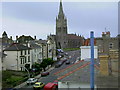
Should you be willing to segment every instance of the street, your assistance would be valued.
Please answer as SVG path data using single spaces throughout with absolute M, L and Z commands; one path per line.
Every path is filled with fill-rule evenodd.
M 65 76 L 64 75 L 69 73 L 69 72 L 73 71 L 77 68 L 81 67 L 83 65 L 87 64 L 88 66 L 89 62 L 87 61 L 78 61 L 78 63 L 75 63 L 78 57 L 80 57 L 80 51 L 79 50 L 75 51 L 72 51 L 68 52 L 67 51 L 68 55 L 67 57 L 66 55 L 67 60 L 70 60 L 70 64 L 68 64 L 66 65 L 65 63 L 61 66 L 59 68 L 55 68 L 52 70 L 51 70 L 49 75 L 44 77 L 41 77 L 37 80 L 46 84 L 50 82 L 54 82 L 56 79 L 58 81 L 62 75 L 63 76 L 64 76 L 64 78 L 64 80 L 66 76 Z M 27 85 L 23 87 L 23 88 L 27 89 L 25 88 L 29 88 L 31 90 L 33 89 L 33 85 Z M 72 57 L 68 59 L 68 56 L 71 56 Z M 72 79 L 68 77 L 67 77 L 67 79 Z M 95 62 L 96 64 L 96 61 Z

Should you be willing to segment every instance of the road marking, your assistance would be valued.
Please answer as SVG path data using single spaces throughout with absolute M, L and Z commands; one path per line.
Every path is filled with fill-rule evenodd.
M 57 74 L 62 72 L 69 68 L 70 68 L 75 65 L 81 63 L 79 62 L 83 62 L 83 60 L 80 60 L 80 61 L 67 67 L 53 74 L 56 75 L 57 75 Z
M 56 79 L 59 80 L 65 78 L 67 76 L 68 76 L 73 73 L 86 66 L 90 64 L 90 62 L 89 62 L 85 64 L 72 71 L 71 71 L 68 73 Z
M 101 68 L 95 64 L 94 67 L 97 67 L 95 68 L 99 70 Z

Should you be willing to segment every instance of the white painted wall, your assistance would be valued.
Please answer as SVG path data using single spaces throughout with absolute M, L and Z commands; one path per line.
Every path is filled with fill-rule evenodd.
M 31 53 L 32 61 L 33 63 L 38 62 L 39 64 L 38 59 L 41 60 L 42 63 L 42 48 L 33 48 L 31 52 L 33 53 Z
M 21 67 L 19 66 L 25 66 L 25 64 L 30 64 L 30 69 L 32 65 L 31 55 L 32 54 L 28 54 L 28 50 L 26 50 L 27 54 L 26 52 L 26 56 L 25 53 L 25 52 L 23 49 L 23 55 L 21 56 L 24 56 L 26 57 L 26 63 L 22 64 L 21 63 L 21 57 L 20 59 L 21 53 L 21 51 L 5 51 L 5 52 L 7 55 L 3 62 L 6 68 L 6 69 L 11 70 L 18 70 L 16 69 L 21 70 Z M 30 62 L 28 62 L 28 56 L 30 56 Z M 31 49 L 30 52 L 31 53 Z M 18 65 L 18 69 L 17 67 Z
M 89 58 L 91 58 L 91 46 L 83 46 L 79 47 L 81 48 L 81 60 Z M 98 47 L 96 46 L 94 46 L 94 57 L 95 59 L 98 58 Z
M 8 54 L 7 55 L 4 61 L 3 62 L 6 67 L 6 69 L 13 70 L 17 70 L 17 66 L 14 65 L 17 65 L 17 52 L 19 57 L 19 55 L 20 51 L 16 52 L 18 51 L 4 51 Z M 18 64 L 20 60 L 18 58 Z M 13 66 L 15 67 L 12 67 Z

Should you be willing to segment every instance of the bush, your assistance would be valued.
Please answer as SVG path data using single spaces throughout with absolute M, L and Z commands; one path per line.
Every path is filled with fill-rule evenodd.
M 67 51 L 69 51 L 80 50 L 80 48 L 65 48 L 62 50 Z
M 8 88 L 12 87 L 11 88 L 15 86 L 20 84 L 28 79 L 28 76 L 26 77 L 23 76 L 27 73 L 25 72 L 18 71 L 14 71 L 10 70 L 12 71 L 8 70 L 7 71 L 3 71 L 2 76 L 3 74 L 2 81 L 2 87 L 6 88 L 10 87 Z M 19 76 L 18 77 L 18 75 L 19 75 Z

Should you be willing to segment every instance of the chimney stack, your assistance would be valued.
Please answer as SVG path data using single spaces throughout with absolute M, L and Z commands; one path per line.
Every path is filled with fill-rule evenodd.
M 12 36 L 10 36 L 11 41 L 12 40 Z
M 36 36 L 34 36 L 35 41 L 36 40 Z
M 16 36 L 16 43 L 18 43 L 18 36 Z

